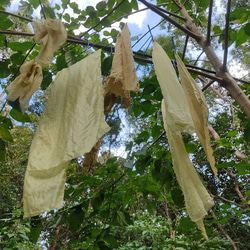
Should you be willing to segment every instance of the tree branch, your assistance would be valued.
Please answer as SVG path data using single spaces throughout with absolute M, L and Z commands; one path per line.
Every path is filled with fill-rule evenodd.
M 242 161 L 246 162 L 250 164 L 250 160 L 248 160 L 248 157 L 242 153 L 234 146 L 232 146 L 232 149 L 235 150 L 234 155 L 239 159 Z M 214 139 L 215 141 L 216 139 L 216 141 L 220 139 L 220 137 L 216 131 L 214 130 L 212 126 L 208 125 L 207 128 L 212 135 Z
M 227 238 L 232 245 L 234 250 L 237 250 L 238 249 L 235 243 L 232 239 L 228 234 L 224 228 L 219 224 L 217 224 L 217 226 L 225 237 Z M 213 210 L 212 209 L 209 211 L 212 216 L 213 216 L 214 220 L 218 220 L 218 219 Z
M 185 33 L 194 38 L 198 39 L 197 35 L 177 22 L 167 15 L 165 14 L 154 5 L 151 4 L 144 0 L 138 0 L 141 2 L 150 9 L 162 17 L 166 20 L 168 21 L 181 30 Z
M 213 8 L 213 0 L 210 0 L 209 9 L 208 19 L 207 34 L 207 45 L 211 44 L 210 43 L 210 40 L 211 26 L 212 10 Z
M 189 35 L 187 35 L 185 41 L 183 52 L 182 57 L 182 62 L 184 60 L 187 46 L 189 37 Z
M 227 71 L 227 62 L 228 48 L 229 32 L 229 28 L 230 14 L 231 4 L 231 0 L 228 0 L 227 7 L 226 24 L 225 31 L 225 35 L 224 50 L 224 54 L 223 67 L 222 69 L 224 72 Z

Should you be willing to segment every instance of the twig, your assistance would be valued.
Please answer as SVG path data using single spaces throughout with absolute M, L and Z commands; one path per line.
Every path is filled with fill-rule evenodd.
M 201 56 L 204 52 L 203 50 L 199 55 L 194 63 L 194 66 L 196 64 Z
M 41 0 L 39 0 L 40 5 L 41 9 L 44 19 L 46 19 L 45 11 L 44 10 L 43 6 L 41 2 Z
M 187 35 L 185 41 L 183 52 L 182 57 L 182 62 L 184 60 L 187 46 L 189 37 L 189 35 Z
M 155 5 L 156 8 L 165 13 L 177 18 L 182 20 L 185 21 L 186 19 L 181 16 L 179 16 L 179 15 L 174 13 L 161 8 L 159 6 Z
M 225 36 L 224 53 L 223 66 L 223 70 L 224 72 L 227 71 L 227 66 L 226 68 L 227 62 L 228 48 L 229 32 L 229 28 L 230 14 L 231 4 L 231 0 L 228 0 L 227 7 L 226 23 L 225 32 Z
M 210 0 L 209 9 L 208 19 L 207 34 L 207 39 L 206 41 L 208 46 L 210 44 L 210 40 L 211 28 L 211 22 L 212 14 L 213 4 L 213 0 Z
M 199 39 L 199 37 L 194 33 L 190 30 L 186 28 L 177 22 L 167 15 L 165 14 L 154 5 L 151 4 L 144 0 L 138 0 L 141 2 L 150 9 L 174 25 L 185 33 L 192 37 L 196 39 Z
M 166 134 L 166 131 L 163 131 L 159 137 L 154 141 L 153 141 L 149 147 L 146 149 L 148 150 L 158 141 L 159 141 L 162 136 Z
M 60 18 L 61 19 L 62 19 L 63 13 L 64 13 L 66 9 L 68 4 L 69 4 L 70 0 L 68 0 L 68 1 L 65 6 L 65 7 L 62 12 Z
M 235 243 L 232 239 L 228 234 L 224 228 L 219 224 L 217 224 L 217 226 L 225 237 L 227 238 L 232 245 L 234 250 L 237 250 L 237 247 Z M 210 212 L 214 219 L 214 220 L 218 220 L 218 219 L 213 210 L 212 209 L 208 212 Z
M 209 87 L 216 81 L 212 80 L 202 88 L 202 91 L 204 91 Z
M 32 22 L 32 20 L 28 18 L 18 15 L 16 15 L 16 14 L 1 10 L 0 9 L 0 13 L 1 13 L 12 16 L 16 17 L 20 19 L 22 19 L 29 22 Z

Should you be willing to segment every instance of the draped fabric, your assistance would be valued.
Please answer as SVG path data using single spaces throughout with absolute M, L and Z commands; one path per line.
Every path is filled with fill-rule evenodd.
M 42 46 L 38 56 L 37 56 L 35 60 L 43 67 L 48 65 L 52 62 L 54 54 L 59 48 L 62 45 L 66 42 L 67 37 L 67 33 L 64 24 L 58 19 L 52 20 L 54 19 L 47 18 L 44 22 L 44 24 L 36 22 L 35 21 L 31 23 L 35 32 L 34 39 L 36 43 Z
M 43 78 L 42 72 L 42 68 L 34 59 L 24 64 L 20 67 L 20 74 L 6 89 L 8 92 L 7 99 L 11 101 L 14 101 L 19 98 L 20 108 L 23 113 L 28 109 L 29 101 L 34 93 L 39 87 L 41 83 Z
M 188 102 L 183 89 L 180 84 L 171 61 L 161 46 L 155 41 L 153 45 L 153 50 L 152 57 L 157 78 L 160 85 L 165 102 L 166 107 L 165 108 L 169 118 L 168 123 L 169 126 L 172 131 L 180 131 L 189 133 L 193 133 L 195 131 L 188 104 Z
M 66 171 L 69 161 L 90 151 L 95 144 L 110 128 L 104 120 L 104 109 L 103 90 L 101 78 L 101 49 L 81 61 L 63 70 L 57 74 L 52 87 L 50 95 L 42 115 L 30 149 L 28 164 L 25 176 L 23 199 L 24 201 L 24 217 L 31 217 L 53 209 L 58 209 L 62 207 L 66 177 Z
M 217 168 L 215 166 L 215 160 L 213 154 L 213 149 L 211 148 L 210 141 L 209 133 L 207 127 L 208 118 L 209 112 L 204 95 L 200 88 L 189 73 L 184 64 L 178 55 L 176 57 L 177 65 L 181 81 L 181 85 L 183 88 L 187 98 L 191 114 L 195 127 L 195 131 L 208 158 L 211 167 L 216 177 L 217 172 Z
M 153 59 L 155 70 L 163 95 L 162 110 L 164 125 L 168 137 L 173 163 L 174 171 L 176 175 L 178 182 L 182 189 L 184 196 L 186 208 L 191 220 L 197 223 L 197 225 L 206 239 L 208 239 L 206 233 L 203 222 L 203 219 L 207 212 L 214 204 L 212 199 L 203 185 L 195 169 L 190 160 L 182 138 L 181 132 L 193 133 L 194 129 L 193 121 L 190 112 L 187 98 L 179 82 L 174 69 L 170 60 L 165 52 L 159 44 L 154 43 L 153 48 Z
M 138 78 L 136 74 L 133 56 L 133 52 L 131 47 L 130 34 L 129 30 L 127 25 L 125 25 L 121 33 L 118 34 L 115 49 L 115 53 L 113 59 L 111 71 L 110 75 L 106 79 L 105 85 L 106 91 L 105 96 L 110 97 L 110 95 L 106 93 L 109 92 L 116 95 L 122 97 L 122 103 L 121 103 L 123 107 L 128 107 L 132 100 L 130 96 L 130 91 L 139 92 L 139 82 Z
M 52 62 L 54 54 L 59 48 L 62 44 L 66 43 L 67 35 L 66 29 L 59 19 L 53 20 L 48 17 L 42 25 L 42 23 L 32 22 L 33 27 L 35 32 L 34 38 L 35 42 L 42 46 L 38 56 L 34 59 L 26 63 L 20 67 L 20 74 L 6 89 L 8 93 L 7 99 L 11 101 L 16 101 L 19 97 L 20 108 L 23 113 L 28 109 L 29 102 L 31 98 L 34 93 L 40 86 L 43 78 L 42 71 L 42 67 L 47 66 Z

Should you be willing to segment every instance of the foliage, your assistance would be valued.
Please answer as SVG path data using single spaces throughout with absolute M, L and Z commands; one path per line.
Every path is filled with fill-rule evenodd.
M 68 169 L 63 208 L 29 219 L 23 219 L 22 200 L 22 188 L 30 144 L 38 121 L 46 102 L 52 81 L 57 72 L 79 61 L 95 50 L 79 44 L 67 43 L 55 53 L 53 63 L 43 69 L 44 78 L 40 89 L 34 97 L 28 111 L 23 115 L 18 108 L 18 102 L 7 104 L 11 106 L 10 112 L 1 110 L 0 122 L 0 246 L 4 249 L 40 249 L 44 247 L 51 249 L 228 249 L 232 244 L 224 237 L 227 233 L 240 249 L 247 249 L 250 226 L 249 216 L 250 202 L 250 186 L 249 182 L 250 170 L 249 156 L 250 146 L 250 121 L 228 94 L 226 97 L 229 102 L 223 102 L 223 109 L 219 97 L 211 91 L 205 92 L 211 112 L 209 122 L 221 139 L 211 137 L 211 143 L 213 148 L 220 182 L 214 178 L 205 154 L 196 136 L 183 134 L 186 148 L 204 184 L 215 200 L 214 213 L 209 213 L 204 222 L 210 241 L 206 242 L 194 223 L 188 218 L 184 203 L 184 197 L 173 170 L 171 155 L 160 112 L 162 93 L 152 66 L 137 62 L 143 74 L 140 78 L 140 93 L 131 93 L 133 101 L 128 110 L 121 112 L 119 99 L 106 118 L 112 129 L 105 137 L 96 165 L 89 174 L 83 168 L 84 156 L 71 161 Z M 133 0 L 116 0 L 100 1 L 94 6 L 88 6 L 83 10 L 76 2 L 64 0 L 51 6 L 47 0 L 41 0 L 46 17 L 61 19 L 70 35 L 75 35 L 79 27 L 94 28 L 79 35 L 93 43 L 106 46 L 112 41 L 113 45 L 123 24 L 120 20 L 137 10 L 139 1 Z M 34 44 L 32 38 L 0 34 L 0 79 L 2 89 L 18 75 L 18 69 L 25 57 L 30 60 L 36 57 L 40 49 L 40 45 L 35 45 L 33 50 L 29 52 Z M 230 44 L 234 53 L 249 72 L 249 57 L 246 53 L 249 46 L 250 8 L 244 1 L 233 1 L 230 17 Z M 170 26 L 171 36 L 161 35 L 155 38 L 168 52 L 169 58 L 174 59 L 173 39 L 176 51 L 182 55 L 185 38 L 183 32 Z M 185 8 L 201 31 L 206 30 L 209 1 L 186 1 Z M 30 32 L 26 21 L 0 13 L 0 29 Z M 35 10 L 39 10 L 39 0 L 20 1 L 18 15 L 31 18 Z M 216 46 L 224 45 L 224 28 L 216 24 L 211 29 L 215 38 L 211 43 Z M 109 75 L 113 55 L 102 50 L 102 73 L 104 77 Z M 197 62 L 193 49 L 198 47 L 192 39 L 185 57 L 185 63 Z M 168 3 L 165 7 L 168 11 L 179 13 L 175 1 L 165 1 L 157 0 L 157 4 Z M 113 150 L 118 148 L 124 142 L 124 158 L 112 154 Z M 129 134 L 123 137 L 122 120 L 126 120 L 130 129 Z M 0 10 L 6 10 L 10 0 L 1 0 Z M 249 98 L 250 86 L 241 84 L 241 88 Z M 120 24 L 115 28 L 105 29 L 116 21 Z M 210 69 L 212 64 L 205 62 L 203 65 Z M 196 80 L 202 85 L 201 77 L 195 76 Z M 41 19 L 45 17 L 41 10 Z M 181 23 L 183 19 L 174 19 Z M 72 15 L 64 10 L 71 10 Z M 239 150 L 242 157 L 236 154 Z M 221 226 L 226 234 L 221 232 Z

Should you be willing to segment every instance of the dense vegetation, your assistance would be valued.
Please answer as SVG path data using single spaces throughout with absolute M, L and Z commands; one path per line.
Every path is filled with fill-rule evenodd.
M 119 249 L 249 249 L 250 221 L 250 160 L 249 156 L 250 144 L 250 78 L 249 74 L 250 58 L 250 7 L 247 1 L 216 1 L 225 11 L 229 5 L 230 16 L 218 13 L 212 6 L 212 1 L 204 0 L 181 1 L 175 0 L 162 1 L 110 0 L 98 2 L 95 6 L 88 6 L 83 10 L 74 1 L 62 0 L 53 5 L 47 0 L 29 0 L 21 1 L 17 13 L 6 13 L 11 0 L 0 0 L 0 79 L 3 92 L 1 96 L 0 137 L 0 249 L 6 249 Z M 63 208 L 28 219 L 23 218 L 22 195 L 24 175 L 28 159 L 29 148 L 49 93 L 51 81 L 57 72 L 84 58 L 97 49 L 96 44 L 102 47 L 102 73 L 104 77 L 109 75 L 113 56 L 110 52 L 115 45 L 116 37 L 120 30 L 114 28 L 106 30 L 113 22 L 120 22 L 120 28 L 125 24 L 119 21 L 137 11 L 140 1 L 162 17 L 162 34 L 155 38 L 167 52 L 170 58 L 174 60 L 174 51 L 177 51 L 198 83 L 204 91 L 210 112 L 209 129 L 218 171 L 219 182 L 213 175 L 205 154 L 196 136 L 183 134 L 185 145 L 204 185 L 215 201 L 215 205 L 204 220 L 209 240 L 205 240 L 194 222 L 190 220 L 185 209 L 183 194 L 174 174 L 169 146 L 160 111 L 162 96 L 151 61 L 152 43 L 148 47 L 144 46 L 135 56 L 136 67 L 140 75 L 140 92 L 136 94 L 131 92 L 132 103 L 127 110 L 120 109 L 120 99 L 115 103 L 106 118 L 112 128 L 95 147 L 90 153 L 71 161 L 68 169 Z M 60 18 L 65 25 L 68 35 L 75 36 L 55 53 L 53 63 L 43 69 L 44 78 L 40 89 L 33 98 L 28 111 L 24 115 L 20 111 L 18 102 L 5 102 L 5 87 L 17 77 L 20 64 L 36 57 L 40 48 L 27 33 L 31 33 L 28 19 L 34 19 L 31 14 L 42 6 L 41 15 L 36 19 L 53 18 Z M 230 72 L 236 64 L 242 69 L 243 78 L 234 80 Z M 87 30 L 76 37 L 75 32 L 82 24 Z M 222 62 L 213 53 L 225 56 Z M 74 15 L 68 15 L 67 9 L 73 11 Z M 142 43 L 146 41 L 137 37 L 137 41 Z

